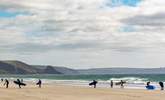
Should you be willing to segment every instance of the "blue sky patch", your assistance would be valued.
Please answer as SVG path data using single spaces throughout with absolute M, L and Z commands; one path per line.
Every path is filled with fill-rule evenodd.
M 7 18 L 16 17 L 17 15 L 24 14 L 24 13 L 15 12 L 11 12 L 5 11 L 0 10 L 0 18 Z
M 0 11 L 0 17 L 13 17 L 17 16 L 17 13 L 15 13 L 4 11 Z
M 110 7 L 114 7 L 125 6 L 136 7 L 138 4 L 139 3 L 143 0 L 108 0 L 106 4 L 106 6 Z
M 127 25 L 122 27 L 119 29 L 119 32 L 135 32 L 136 31 L 134 27 L 132 26 Z

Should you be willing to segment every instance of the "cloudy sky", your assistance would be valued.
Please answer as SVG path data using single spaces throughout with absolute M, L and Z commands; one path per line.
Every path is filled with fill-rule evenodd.
M 51 65 L 66 66 L 72 68 L 84 68 L 107 67 L 165 67 L 165 0 L 0 0 L 0 60 L 20 60 L 30 64 L 38 64 Z

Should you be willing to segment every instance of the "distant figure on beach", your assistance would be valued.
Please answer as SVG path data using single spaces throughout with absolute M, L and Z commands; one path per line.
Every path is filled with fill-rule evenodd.
M 148 83 L 145 85 L 149 86 L 150 84 L 150 82 L 146 82 Z
M 26 86 L 26 84 L 22 82 L 18 79 L 16 80 L 18 81 L 14 81 L 15 84 L 19 86 L 20 89 L 21 87 L 22 86 Z
M 146 87 L 147 90 L 155 90 L 157 88 L 153 85 L 150 85 L 150 82 L 147 82 Z
M 41 88 L 42 82 L 42 81 L 39 79 L 37 83 L 35 84 L 40 86 L 38 87 Z
M 23 83 L 23 79 L 21 79 L 22 84 Z
M 21 87 L 21 83 L 20 85 L 21 82 L 18 78 L 17 81 L 19 84 L 18 83 L 19 87 L 20 89 Z
M 5 84 L 7 89 L 9 85 L 9 82 L 6 78 L 5 81 L 4 86 Z
M 110 85 L 112 89 L 113 87 L 113 80 L 111 80 Z
M 122 79 L 121 81 L 121 88 L 124 88 L 124 83 L 125 83 Z
M 1 78 L 1 82 L 3 82 L 3 78 Z
M 92 81 L 94 82 L 89 83 L 90 87 L 91 85 L 95 86 L 93 87 L 96 88 L 96 84 L 99 83 L 95 80 Z
M 163 82 L 159 82 L 159 84 L 161 88 L 161 90 L 164 90 L 164 83 Z

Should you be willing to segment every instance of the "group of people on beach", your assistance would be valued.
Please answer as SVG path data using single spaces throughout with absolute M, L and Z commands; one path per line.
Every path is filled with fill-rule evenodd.
M 17 86 L 18 84 L 19 88 L 21 88 L 21 86 L 26 86 L 26 83 L 23 82 L 23 79 L 18 79 L 13 81 Z M 155 86 L 149 84 L 152 82 L 148 81 L 150 82 L 147 82 L 146 87 L 148 90 L 154 90 L 155 88 Z M 9 83 L 10 83 L 8 79 L 1 79 L 1 82 L 4 82 L 4 86 L 7 88 L 9 88 Z M 121 88 L 124 88 L 124 84 L 127 82 L 122 80 L 120 82 L 116 82 L 115 85 L 120 85 Z M 96 88 L 96 86 L 98 82 L 99 81 L 93 80 L 90 84 L 89 82 L 89 86 L 94 86 L 92 87 Z M 39 88 L 41 88 L 42 82 L 40 78 L 36 84 L 36 86 L 37 84 Z M 164 90 L 164 83 L 160 81 L 159 84 L 161 90 Z M 110 87 L 113 88 L 114 84 L 113 80 L 111 80 L 110 83 Z
M 155 86 L 149 84 L 152 82 L 147 82 L 146 87 L 148 90 L 154 90 L 155 88 Z M 119 82 L 115 83 L 115 85 L 120 85 L 121 88 L 124 88 L 124 84 L 127 82 L 122 80 Z M 90 84 L 89 82 L 89 86 L 94 86 L 95 89 L 98 82 L 95 80 L 93 80 Z M 164 90 L 164 84 L 161 80 L 159 83 L 159 85 L 161 90 Z M 113 80 L 111 80 L 110 83 L 110 87 L 113 88 L 114 84 Z
M 16 79 L 18 80 L 15 80 L 12 82 L 19 86 L 20 89 L 21 87 L 22 86 L 26 86 L 26 83 L 23 82 L 23 79 L 19 80 L 21 79 Z M 9 85 L 10 83 L 8 79 L 0 79 L 2 80 L 0 81 L 5 83 L 3 85 L 7 88 L 9 88 Z M 36 86 L 37 84 L 39 88 L 41 88 L 42 82 L 40 78 L 36 84 Z
M 124 88 L 124 85 L 126 82 L 122 80 L 121 81 L 116 83 L 115 85 L 120 85 L 121 88 Z M 111 80 L 110 83 L 110 87 L 113 88 L 114 84 L 113 80 Z
M 145 87 L 148 89 L 152 89 L 156 88 L 152 85 L 150 85 L 151 82 L 149 80 L 149 83 L 148 81 L 146 85 L 148 85 Z M 164 84 L 161 80 L 159 83 L 159 85 L 161 90 L 164 90 Z M 147 87 L 151 87 L 149 88 L 147 88 Z
M 120 85 L 122 89 L 123 87 L 124 89 L 124 85 L 126 82 L 122 80 L 121 81 L 116 83 L 116 85 Z M 93 80 L 90 84 L 89 82 L 89 86 L 92 86 L 93 85 L 95 89 L 98 82 L 95 80 Z M 111 80 L 110 83 L 110 87 L 113 88 L 114 84 L 113 80 Z

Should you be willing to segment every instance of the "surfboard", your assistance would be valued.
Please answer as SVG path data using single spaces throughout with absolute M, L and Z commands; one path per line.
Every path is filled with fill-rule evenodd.
M 38 85 L 42 83 L 38 82 L 35 84 Z
M 156 87 L 152 85 L 148 85 L 147 87 L 146 85 L 146 89 L 150 90 L 154 90 Z
M 21 82 L 15 81 L 13 82 L 18 85 L 26 86 L 26 84 Z
M 89 85 L 93 85 L 97 84 L 97 81 L 96 81 L 89 83 Z

